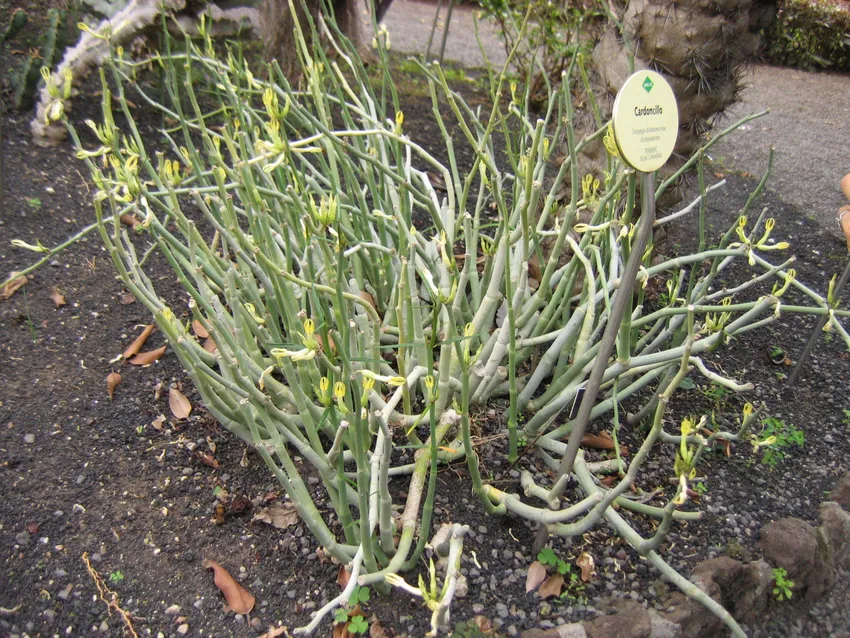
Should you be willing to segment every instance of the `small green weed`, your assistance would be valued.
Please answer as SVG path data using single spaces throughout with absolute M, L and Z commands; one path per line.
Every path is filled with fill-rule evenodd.
M 774 417 L 767 417 L 762 420 L 763 430 L 759 437 L 750 437 L 755 450 L 762 449 L 761 463 L 771 469 L 775 468 L 787 455 L 785 450 L 794 446 L 801 447 L 805 446 L 805 432 Z
M 842 421 L 842 423 L 846 426 L 850 427 L 850 410 L 846 409 L 843 409 L 843 413 L 844 417 Z
M 694 487 L 695 491 L 701 496 L 705 494 L 709 491 L 707 486 L 706 486 L 704 482 L 698 482 Z
M 119 583 L 125 579 L 124 574 L 120 570 L 116 570 L 109 574 L 109 581 L 115 584 Z
M 792 589 L 795 585 L 794 581 L 787 579 L 787 571 L 782 568 L 773 568 L 772 574 L 775 585 L 773 592 L 774 595 L 778 601 L 789 600 L 793 594 Z
M 334 619 L 337 624 L 341 624 L 348 623 L 347 629 L 350 633 L 357 634 L 366 634 L 370 625 L 360 611 L 359 606 L 364 605 L 369 601 L 371 594 L 369 587 L 360 586 L 356 586 L 349 598 L 347 605 L 337 609 L 334 613 Z M 359 613 L 352 615 L 352 613 L 356 609 Z
M 348 605 L 353 607 L 359 604 L 364 604 L 370 600 L 370 588 L 366 586 L 357 586 L 354 590 L 349 598 Z
M 30 208 L 34 210 L 38 210 L 42 207 L 42 202 L 40 198 L 27 198 L 27 203 Z
M 579 601 L 583 601 L 587 599 L 583 594 L 585 587 L 580 580 L 579 574 L 573 570 L 573 565 L 558 557 L 553 549 L 548 547 L 541 550 L 537 556 L 537 560 L 545 566 L 553 567 L 556 572 L 564 577 L 564 583 L 565 589 L 560 596 L 560 600 Z

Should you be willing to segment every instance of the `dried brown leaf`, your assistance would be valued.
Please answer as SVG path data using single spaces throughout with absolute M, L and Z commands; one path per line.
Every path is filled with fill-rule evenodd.
M 212 337 L 207 337 L 204 341 L 203 346 L 204 350 L 209 351 L 207 352 L 213 353 L 217 352 L 217 346 Z
M 50 296 L 54 303 L 56 310 L 62 306 L 66 305 L 66 301 L 64 295 L 60 291 L 58 287 L 54 287 L 52 291 Z
M 216 586 L 220 589 L 232 611 L 241 614 L 247 614 L 253 609 L 255 602 L 255 598 L 237 582 L 233 578 L 227 571 L 217 563 L 209 559 L 204 559 L 202 564 L 205 569 L 214 569 L 214 581 Z
M 211 455 L 201 451 L 196 451 L 195 456 L 204 464 L 214 469 L 220 469 L 220 463 Z
M 153 331 L 155 326 L 152 324 L 145 327 L 143 331 L 125 351 L 123 355 L 126 360 L 140 352 L 147 339 Z
M 33 535 L 37 534 L 39 530 L 40 524 L 37 522 L 31 521 L 26 524 L 26 528 L 27 532 Z
M 125 225 L 133 229 L 134 230 L 142 224 L 142 223 L 134 213 L 126 213 L 120 217 L 120 221 Z
M 160 415 L 153 420 L 151 424 L 155 430 L 160 431 L 163 429 L 163 425 L 166 421 L 166 417 L 164 415 Z
M 270 627 L 268 631 L 260 636 L 259 638 L 278 638 L 281 636 L 289 637 L 290 635 L 286 626 L 276 627 Z
M 526 583 L 526 593 L 536 590 L 546 578 L 547 574 L 545 566 L 540 561 L 534 561 L 530 566 L 527 574 Z
M 253 517 L 252 521 L 258 521 L 270 524 L 279 529 L 285 529 L 297 523 L 299 518 L 295 507 L 290 500 L 284 503 L 278 501 L 269 506 L 264 508 Z
M 346 565 L 341 565 L 338 574 L 336 581 L 339 586 L 344 589 L 348 585 L 350 578 L 350 572 Z
M 209 335 L 208 331 L 204 327 L 199 320 L 196 319 L 192 321 L 192 328 L 195 335 L 201 339 L 208 339 Z
M 107 385 L 108 395 L 111 400 L 114 394 L 115 388 L 121 383 L 122 377 L 119 373 L 115 372 L 111 372 L 107 377 Z
M 386 630 L 382 625 L 380 621 L 376 615 L 372 615 L 369 619 L 369 638 L 390 638 Z
M 581 578 L 583 582 L 589 582 L 594 574 L 595 572 L 595 562 L 592 556 L 586 552 L 582 552 L 576 560 L 576 566 L 581 569 Z
M 485 616 L 481 615 L 476 615 L 473 617 L 473 621 L 478 628 L 480 632 L 486 636 L 492 635 L 493 631 L 492 623 L 490 619 Z
M 149 365 L 160 359 L 164 354 L 166 350 L 166 346 L 164 345 L 156 350 L 139 353 L 131 357 L 128 361 L 130 364 L 137 365 Z
M 562 590 L 564 585 L 564 580 L 562 574 L 554 574 L 548 578 L 543 582 L 538 591 L 541 598 L 544 599 L 555 596 L 560 596 Z
M 17 290 L 27 283 L 28 280 L 26 276 L 20 275 L 16 270 L 10 273 L 9 281 L 0 289 L 0 298 L 7 299 L 11 297 Z
M 589 434 L 584 434 L 581 444 L 586 447 L 599 450 L 614 450 L 614 442 L 612 437 L 606 430 L 597 435 Z M 620 454 L 624 456 L 629 454 L 628 449 L 625 445 L 620 445 Z
M 169 406 L 173 416 L 178 419 L 184 419 L 188 418 L 192 410 L 192 406 L 190 402 L 180 391 L 175 388 L 170 388 L 169 393 Z
M 347 622 L 335 624 L 333 629 L 332 638 L 355 638 L 354 634 L 348 631 L 347 627 L 350 623 Z

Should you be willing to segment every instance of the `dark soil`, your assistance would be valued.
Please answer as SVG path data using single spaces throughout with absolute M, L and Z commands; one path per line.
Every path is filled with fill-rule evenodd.
M 0 305 L 0 583 L 0 636 L 123 635 L 122 618 L 109 614 L 81 557 L 87 552 L 96 571 L 117 594 L 139 635 L 250 636 L 280 622 L 291 628 L 308 623 L 311 613 L 340 590 L 335 582 L 339 567 L 326 559 L 302 524 L 279 530 L 251 518 L 258 508 L 284 496 L 257 456 L 217 424 L 203 408 L 172 352 L 148 368 L 111 363 L 151 319 L 140 303 L 129 303 L 98 237 L 94 233 L 33 274 L 26 286 Z M 772 326 L 738 339 L 705 360 L 714 369 L 757 386 L 744 396 L 719 394 L 694 374 L 695 387 L 680 393 L 668 417 L 670 433 L 686 414 L 712 414 L 719 424 L 732 429 L 745 401 L 765 402 L 767 414 L 805 431 L 805 446 L 785 449 L 787 456 L 771 468 L 745 443 L 709 455 L 699 469 L 706 491 L 701 500 L 704 520 L 675 526 L 661 553 L 685 574 L 700 560 L 729 551 L 741 557 L 757 557 L 758 528 L 770 520 L 789 515 L 816 522 L 818 504 L 847 466 L 850 357 L 839 337 L 823 337 L 795 389 L 787 389 L 782 379 L 791 369 L 771 363 L 769 353 L 777 346 L 794 358 L 811 332 L 814 319 L 784 314 Z M 662 608 L 670 586 L 603 525 L 571 544 L 557 539 L 554 549 L 566 559 L 586 550 L 596 559 L 598 577 L 562 601 L 542 601 L 524 588 L 534 531 L 523 519 L 485 517 L 470 491 L 464 464 L 441 471 L 435 523 L 456 522 L 471 525 L 463 556 L 470 594 L 454 603 L 455 621 L 481 614 L 498 623 L 505 634 L 593 617 L 603 596 L 629 597 Z M 5 198 L 0 226 L 0 276 L 22 268 L 38 257 L 10 244 L 13 239 L 53 246 L 93 221 L 89 185 L 69 145 L 44 150 L 30 142 L 27 114 L 10 116 L 3 124 Z M 777 219 L 776 238 L 791 240 L 800 279 L 823 293 L 830 276 L 845 266 L 847 249 L 770 191 L 755 203 Z M 424 636 L 430 613 L 408 595 L 394 591 L 387 597 L 373 596 L 364 607 L 392 635 Z M 482 473 L 502 489 L 518 491 L 517 474 L 504 460 L 504 440 L 498 437 L 502 408 L 495 406 L 480 416 Z M 729 174 L 727 187 L 713 192 L 709 205 L 710 242 L 733 223 L 756 182 L 752 178 Z M 203 558 L 217 560 L 258 598 L 249 619 L 226 611 Z M 647 465 L 641 489 L 669 488 L 673 451 L 663 450 Z M 807 612 L 796 600 L 770 612 L 761 631 L 781 637 L 789 615 Z M 406 123 L 430 121 L 430 100 L 411 89 L 405 102 Z M 695 220 L 689 218 L 671 233 L 663 250 L 677 253 L 693 243 Z M 178 386 L 195 407 L 187 420 L 174 420 L 168 406 L 168 389 Z M 180 299 L 172 273 L 161 263 L 153 262 L 153 274 Z M 112 400 L 107 397 L 106 376 L 115 370 L 123 376 Z M 745 267 L 726 274 L 729 285 L 749 278 Z M 226 492 L 224 524 L 215 524 L 222 489 Z M 640 433 L 623 432 L 624 443 L 635 450 Z M 58 309 L 50 295 L 57 289 L 67 302 Z M 160 346 L 162 337 L 154 332 L 147 346 Z M 331 635 L 327 620 L 316 635 Z

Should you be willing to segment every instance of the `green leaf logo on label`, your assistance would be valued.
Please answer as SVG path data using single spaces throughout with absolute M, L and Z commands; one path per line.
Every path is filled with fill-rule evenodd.
M 642 86 L 648 94 L 651 91 L 654 85 L 652 81 L 649 76 L 647 76 L 642 84 Z

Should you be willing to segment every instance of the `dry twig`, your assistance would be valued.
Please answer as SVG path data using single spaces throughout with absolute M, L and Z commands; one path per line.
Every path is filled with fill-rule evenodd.
M 108 612 L 111 616 L 112 611 L 116 611 L 122 618 L 129 633 L 134 638 L 139 638 L 132 624 L 133 619 L 141 620 L 141 618 L 136 617 L 131 613 L 124 610 L 119 606 L 118 597 L 116 593 L 108 588 L 100 575 L 92 566 L 87 552 L 83 552 L 82 559 L 98 590 L 100 599 L 107 605 Z

